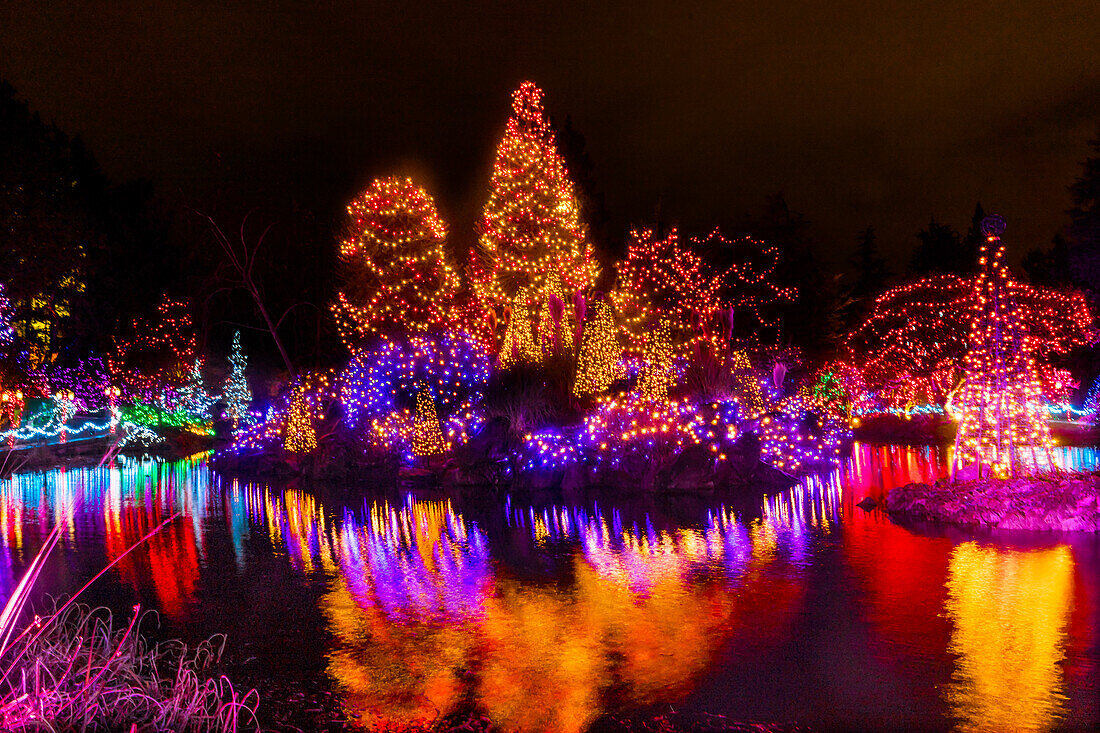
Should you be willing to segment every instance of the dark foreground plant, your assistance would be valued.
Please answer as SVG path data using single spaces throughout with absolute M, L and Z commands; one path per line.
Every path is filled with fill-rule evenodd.
M 19 660 L 6 671 L 0 714 L 0 730 L 99 731 L 234 731 L 258 728 L 256 713 L 259 695 L 253 690 L 240 696 L 226 677 L 208 678 L 207 673 L 219 662 L 226 638 L 217 635 L 192 649 L 178 640 L 150 645 L 142 635 L 140 626 L 154 613 L 134 607 L 134 617 L 118 628 L 109 609 L 76 604 L 31 624 L 28 631 L 49 622 L 44 634 L 25 633 L 12 647 Z
M 253 690 L 239 697 L 227 678 L 207 679 L 199 676 L 219 660 L 225 637 L 216 637 L 191 651 L 179 641 L 149 646 L 140 633 L 141 609 L 135 605 L 133 617 L 125 628 L 116 631 L 110 611 L 76 604 L 75 599 L 94 581 L 179 515 L 172 515 L 123 552 L 52 613 L 35 619 L 17 634 L 18 621 L 47 558 L 59 539 L 63 525 L 55 525 L 0 613 L 0 731 L 127 731 L 139 733 L 219 731 L 235 733 L 243 727 L 259 730 L 257 719 L 258 694 Z

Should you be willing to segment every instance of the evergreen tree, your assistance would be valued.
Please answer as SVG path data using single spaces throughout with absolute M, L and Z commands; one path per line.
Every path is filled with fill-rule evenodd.
M 612 384 L 620 353 L 615 331 L 615 326 L 610 307 L 605 302 L 601 301 L 591 305 L 591 315 L 585 323 L 573 392 L 574 396 L 581 397 L 605 392 Z
M 929 274 L 933 273 L 944 274 L 969 275 L 975 272 L 977 257 L 969 257 L 957 231 L 949 225 L 937 221 L 934 216 L 930 220 L 928 227 L 917 234 L 919 244 L 913 252 L 910 261 L 910 272 L 914 274 Z
M 1040 285 L 1055 287 L 1068 285 L 1072 283 L 1070 268 L 1070 252 L 1068 242 L 1062 234 L 1056 234 L 1052 239 L 1051 247 L 1047 251 L 1036 248 L 1029 250 L 1022 262 L 1022 267 L 1031 282 Z
M 1082 173 L 1069 188 L 1072 204 L 1068 212 L 1071 222 L 1066 232 L 1069 245 L 1069 259 L 1074 279 L 1087 286 L 1095 292 L 1100 292 L 1100 125 L 1096 137 L 1088 143 L 1093 154 L 1084 161 Z
M 874 228 L 869 226 L 860 235 L 855 254 L 852 260 L 856 276 L 847 293 L 850 303 L 845 319 L 849 328 L 860 322 L 869 310 L 874 299 L 886 289 L 886 282 L 890 274 L 885 262 L 878 254 Z
M 238 431 L 242 422 L 246 424 L 250 423 L 250 414 L 249 409 L 252 397 L 245 372 L 247 361 L 241 349 L 240 340 L 240 331 L 234 334 L 229 360 L 231 367 L 231 372 L 225 383 L 223 390 L 223 396 L 227 409 L 227 415 L 231 419 L 234 432 Z
M 355 345 L 370 332 L 403 331 L 420 332 L 446 323 L 459 287 L 458 276 L 445 251 L 446 228 L 431 197 L 411 180 L 392 178 L 375 179 L 367 190 L 349 205 L 349 235 L 340 248 L 344 285 L 333 308 L 342 337 L 349 346 Z
M 179 392 L 179 407 L 190 415 L 201 420 L 211 420 L 210 408 L 213 401 L 205 387 L 202 372 L 203 365 L 201 358 L 196 358 L 188 375 L 187 380 Z
M 498 149 L 491 179 L 490 195 L 479 226 L 481 251 L 472 253 L 471 266 L 475 290 L 485 306 L 500 311 L 523 289 L 527 288 L 541 305 L 551 294 L 553 273 L 560 275 L 567 298 L 593 288 L 598 275 L 598 268 L 579 217 L 578 204 L 573 187 L 543 107 L 541 90 L 532 82 L 524 82 L 513 95 L 513 113 Z

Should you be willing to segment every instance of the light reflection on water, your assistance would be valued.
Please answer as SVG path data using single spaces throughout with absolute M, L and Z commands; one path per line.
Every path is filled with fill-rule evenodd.
M 210 617 L 233 627 L 231 602 L 204 590 L 218 577 L 243 586 L 271 558 L 283 558 L 273 594 L 313 595 L 328 636 L 302 639 L 303 653 L 318 654 L 349 709 L 372 725 L 402 725 L 461 710 L 471 702 L 504 729 L 582 731 L 604 712 L 627 713 L 660 703 L 747 719 L 800 722 L 832 727 L 876 727 L 1047 728 L 1062 719 L 1096 721 L 1097 557 L 1095 542 L 1046 538 L 1034 543 L 920 534 L 854 504 L 912 480 L 932 481 L 946 472 L 947 454 L 933 449 L 858 446 L 843 469 L 762 499 L 754 516 L 718 503 L 692 520 L 617 502 L 460 508 L 449 501 L 378 497 L 350 507 L 303 490 L 211 478 L 201 460 L 166 466 L 128 462 L 120 467 L 15 476 L 0 487 L 0 599 L 5 597 L 52 525 L 62 524 L 67 555 L 53 563 L 48 592 L 70 591 L 103 560 L 74 561 L 86 551 L 109 562 L 172 513 L 184 515 L 119 564 L 114 579 L 180 625 Z M 1062 449 L 1059 459 L 1068 467 L 1092 467 L 1097 457 L 1090 449 Z M 268 622 L 294 632 L 294 621 L 273 610 Z M 240 623 L 230 638 L 265 632 Z

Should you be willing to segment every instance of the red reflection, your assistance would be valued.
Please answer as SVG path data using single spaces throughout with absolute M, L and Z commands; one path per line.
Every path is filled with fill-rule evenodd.
M 139 591 L 151 580 L 157 601 L 156 606 L 163 613 L 173 619 L 182 618 L 185 605 L 193 596 L 199 577 L 199 561 L 196 537 L 191 519 L 181 517 L 159 531 L 115 566 L 122 580 Z M 108 559 L 114 560 L 168 517 L 159 501 L 151 506 L 122 505 L 115 513 L 109 507 L 106 513 L 105 544 Z

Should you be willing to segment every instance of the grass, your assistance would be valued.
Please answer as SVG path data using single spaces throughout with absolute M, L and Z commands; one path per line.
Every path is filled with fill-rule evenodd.
M 206 675 L 221 659 L 225 637 L 214 637 L 192 649 L 178 641 L 150 645 L 141 632 L 141 626 L 154 612 L 134 610 L 132 619 L 119 625 L 107 608 L 93 609 L 82 604 L 72 604 L 50 616 L 46 633 L 26 636 L 9 651 L 17 651 L 17 661 L 5 670 L 0 717 L 0 729 L 35 731 L 234 731 L 259 728 L 256 719 L 258 696 L 254 690 L 240 696 L 226 677 L 211 678 Z M 44 624 L 38 618 L 28 629 Z
M 150 615 L 135 605 L 130 622 L 117 628 L 112 612 L 76 603 L 76 598 L 111 567 L 177 517 L 173 515 L 136 542 L 51 613 L 19 626 L 31 589 L 61 534 L 61 525 L 55 525 L 0 614 L 0 731 L 127 731 L 142 733 L 259 730 L 256 712 L 259 701 L 255 690 L 239 695 L 225 676 L 212 678 L 207 674 L 217 663 L 224 647 L 224 637 L 214 637 L 191 650 L 180 641 L 150 645 L 141 634 L 141 622 Z

